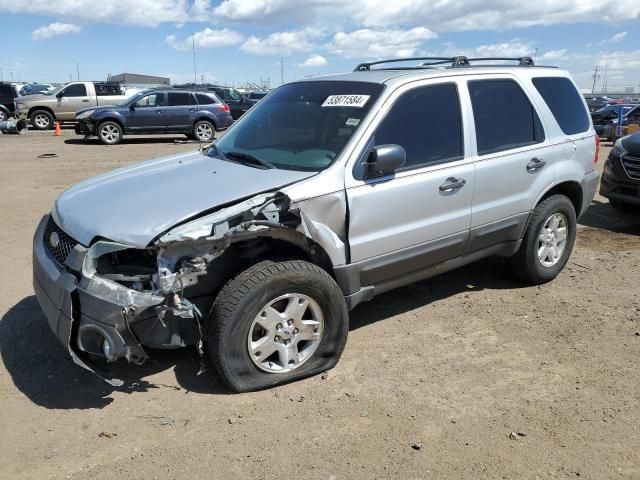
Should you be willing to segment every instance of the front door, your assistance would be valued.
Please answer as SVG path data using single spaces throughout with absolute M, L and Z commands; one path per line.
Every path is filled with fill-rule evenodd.
M 57 119 L 63 121 L 70 121 L 75 120 L 75 112 L 78 110 L 89 107 L 94 106 L 88 94 L 85 84 L 81 83 L 69 84 L 65 89 L 58 93 L 57 102 L 58 103 L 55 114 Z
M 405 149 L 407 158 L 406 165 L 393 175 L 368 180 L 347 173 L 347 193 L 349 205 L 349 238 L 351 262 L 359 265 L 361 273 L 360 283 L 364 286 L 379 284 L 460 255 L 468 238 L 475 176 L 473 160 L 465 154 L 465 136 L 457 83 L 436 83 L 432 81 L 417 87 L 404 87 L 403 91 L 395 93 L 386 103 L 391 105 L 376 129 L 369 145 L 399 144 Z M 366 160 L 366 153 L 360 161 Z
M 164 130 L 165 126 L 165 92 L 154 92 L 141 98 L 134 103 L 127 114 L 127 130 L 134 132 L 142 132 L 144 131 L 155 132 Z

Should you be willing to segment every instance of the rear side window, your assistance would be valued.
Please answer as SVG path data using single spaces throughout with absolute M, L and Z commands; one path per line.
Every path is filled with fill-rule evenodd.
M 460 107 L 457 89 L 454 84 L 443 84 L 417 88 L 407 92 L 398 98 L 375 133 L 375 145 L 398 144 L 405 148 L 407 157 L 405 168 L 438 163 L 463 158 L 463 145 Z
M 87 94 L 86 88 L 84 84 L 75 84 L 68 86 L 64 91 L 64 96 L 69 97 L 77 97 L 86 96 Z
M 186 92 L 168 92 L 168 106 L 185 106 L 189 105 L 194 104 L 191 94 Z
M 217 103 L 215 99 L 207 95 L 199 93 L 195 94 L 198 104 L 201 105 L 206 105 L 213 104 Z
M 586 132 L 590 126 L 588 116 L 581 97 L 573 84 L 568 78 L 562 77 L 539 77 L 532 80 L 535 87 L 543 98 L 564 133 L 568 135 Z
M 535 144 L 544 141 L 544 133 L 538 115 L 525 94 L 515 81 L 507 79 L 497 79 L 495 80 L 484 80 L 470 81 L 468 87 L 471 98 L 474 116 L 478 154 L 483 155 Z

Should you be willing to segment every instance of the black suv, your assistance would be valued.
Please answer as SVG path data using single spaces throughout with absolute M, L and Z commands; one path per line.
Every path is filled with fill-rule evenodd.
M 231 87 L 227 87 L 208 84 L 199 85 L 189 84 L 185 84 L 183 85 L 177 85 L 173 87 L 176 88 L 204 90 L 212 91 L 226 103 L 229 105 L 231 115 L 234 121 L 236 120 L 257 103 L 257 100 L 253 100 L 244 95 L 236 89 Z
M 19 96 L 14 86 L 10 84 L 4 83 L 0 83 L 0 121 L 6 120 L 10 117 L 15 116 L 15 99 Z
M 624 137 L 616 141 L 604 165 L 604 171 L 601 179 L 600 194 L 608 198 L 612 207 L 624 211 L 629 210 L 632 205 L 640 208 L 640 132 Z

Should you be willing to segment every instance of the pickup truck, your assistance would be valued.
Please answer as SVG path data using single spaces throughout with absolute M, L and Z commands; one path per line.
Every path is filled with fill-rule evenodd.
M 31 95 L 27 97 L 21 97 L 16 102 L 16 113 L 19 118 L 25 118 L 29 120 L 33 128 L 40 130 L 52 129 L 56 121 L 65 122 L 75 122 L 75 111 L 88 107 L 103 106 L 113 106 L 121 103 L 138 91 L 134 90 L 127 90 L 126 95 L 119 84 L 102 82 L 72 82 L 40 95 Z

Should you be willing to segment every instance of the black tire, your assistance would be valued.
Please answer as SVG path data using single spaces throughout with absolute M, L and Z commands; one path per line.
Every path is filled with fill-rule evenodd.
M 633 211 L 635 206 L 631 204 L 618 201 L 618 200 L 609 199 L 610 206 L 619 212 L 628 213 Z M 637 210 L 640 211 L 640 209 Z
M 536 206 L 531 215 L 519 251 L 510 260 L 511 267 L 514 274 L 525 281 L 535 284 L 541 284 L 546 283 L 554 279 L 564 267 L 570 256 L 575 242 L 576 228 L 576 212 L 573 204 L 566 196 L 558 194 L 545 199 Z M 566 242 L 563 253 L 552 266 L 545 266 L 538 257 L 539 239 L 543 227 L 549 218 L 556 213 L 560 213 L 565 216 L 567 228 Z
M 122 141 L 123 135 L 123 130 L 121 126 L 116 122 L 108 120 L 99 124 L 96 131 L 98 136 L 102 143 L 109 145 L 114 145 L 118 144 Z
M 4 110 L 0 108 L 0 121 L 6 121 L 9 117 L 9 113 Z
M 196 139 L 200 141 L 205 142 L 213 141 L 215 138 L 215 126 L 209 121 L 205 120 L 201 120 L 196 122 L 193 129 L 193 135 Z
M 36 110 L 31 113 L 30 118 L 30 122 L 33 128 L 39 130 L 48 130 L 53 129 L 55 121 L 55 117 L 49 111 L 45 110 Z
M 288 261 L 263 261 L 242 272 L 228 283 L 218 294 L 205 325 L 206 352 L 216 371 L 228 387 L 237 392 L 254 391 L 308 377 L 333 368 L 341 355 L 346 343 L 349 325 L 347 309 L 343 294 L 333 279 L 324 270 L 313 264 L 303 261 L 292 260 Z M 252 323 L 262 309 L 271 301 L 288 293 L 303 294 L 315 300 L 324 317 L 324 328 L 316 350 L 298 367 L 288 372 L 272 373 L 261 370 L 251 358 L 247 344 Z

